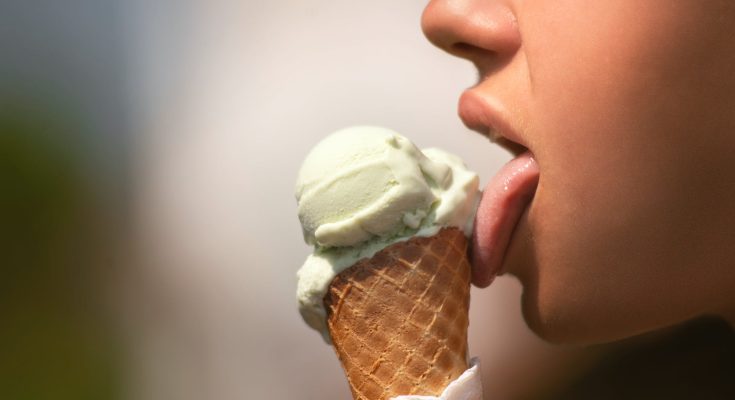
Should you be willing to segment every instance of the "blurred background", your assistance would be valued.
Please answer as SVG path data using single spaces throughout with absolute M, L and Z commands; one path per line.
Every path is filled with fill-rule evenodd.
M 377 0 L 369 2 L 308 1 L 140 0 L 5 1 L 0 14 L 0 236 L 3 245 L 0 275 L 0 399 L 348 399 L 350 393 L 333 350 L 302 322 L 295 304 L 296 271 L 310 250 L 302 241 L 293 190 L 298 167 L 311 146 L 334 129 L 357 124 L 385 125 L 407 135 L 421 147 L 439 146 L 462 156 L 471 168 L 480 172 L 483 184 L 510 156 L 463 127 L 455 113 L 459 93 L 477 79 L 471 65 L 432 48 L 420 33 L 419 20 L 424 3 Z M 594 367 L 641 343 L 581 348 L 549 346 L 530 334 L 520 316 L 520 286 L 510 278 L 499 278 L 489 289 L 472 291 L 470 353 L 481 358 L 486 399 L 573 398 L 571 388 Z

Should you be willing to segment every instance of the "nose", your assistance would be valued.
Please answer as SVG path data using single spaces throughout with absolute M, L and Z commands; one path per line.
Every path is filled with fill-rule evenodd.
M 495 0 L 431 0 L 423 12 L 421 24 L 424 33 L 431 43 L 451 54 L 472 61 L 482 72 L 511 58 L 521 46 L 521 38 L 516 17 L 507 1 Z

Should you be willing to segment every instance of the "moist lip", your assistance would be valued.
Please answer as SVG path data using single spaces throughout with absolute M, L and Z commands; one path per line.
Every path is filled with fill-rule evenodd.
M 476 286 L 483 287 L 489 285 L 497 274 L 501 272 L 504 257 L 514 230 L 521 216 L 529 205 L 535 193 L 539 178 L 539 167 L 531 152 L 527 150 L 510 161 L 498 171 L 485 188 L 480 202 L 475 220 L 472 241 L 473 282 Z

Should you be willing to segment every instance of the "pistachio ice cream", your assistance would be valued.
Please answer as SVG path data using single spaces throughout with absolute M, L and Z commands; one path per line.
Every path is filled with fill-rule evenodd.
M 306 243 L 314 246 L 314 250 L 298 272 L 297 294 L 300 312 L 307 324 L 321 333 L 326 341 L 330 342 L 323 299 L 333 278 L 343 270 L 361 259 L 370 257 L 387 246 L 417 236 L 433 236 L 441 227 L 459 227 L 468 237 L 471 233 L 475 210 L 479 199 L 479 178 L 475 173 L 467 169 L 460 158 L 438 149 L 420 150 L 406 138 L 387 128 L 360 126 L 341 130 L 325 138 L 308 154 L 300 170 L 296 186 L 298 213 Z

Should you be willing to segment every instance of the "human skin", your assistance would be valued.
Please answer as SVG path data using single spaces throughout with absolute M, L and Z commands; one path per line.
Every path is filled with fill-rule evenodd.
M 735 79 L 735 2 L 724 0 L 601 0 L 432 0 L 423 13 L 422 27 L 429 40 L 445 51 L 473 62 L 479 71 L 480 81 L 461 95 L 459 113 L 468 127 L 495 139 L 514 153 L 529 148 L 540 169 L 537 191 L 514 230 L 501 269 L 517 277 L 523 285 L 523 315 L 532 330 L 548 341 L 564 343 L 596 343 L 618 339 L 669 325 L 701 315 L 719 315 L 734 320 L 735 297 Z M 473 264 L 473 282 L 482 288 L 491 282 L 487 265 Z

